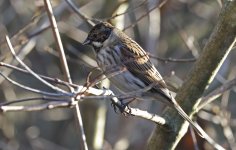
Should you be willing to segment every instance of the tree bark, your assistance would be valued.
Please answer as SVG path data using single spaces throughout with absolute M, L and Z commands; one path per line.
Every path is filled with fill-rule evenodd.
M 202 95 L 204 91 L 208 86 L 214 78 L 219 69 L 235 43 L 236 29 L 236 0 L 226 2 L 221 11 L 219 16 L 218 21 L 214 29 L 199 58 L 188 75 L 183 85 L 179 90 L 176 99 L 181 106 L 187 114 L 192 115 L 194 109 L 197 105 L 199 103 L 199 99 Z M 174 109 L 170 108 L 166 108 L 163 113 L 163 117 L 165 118 L 169 125 L 173 129 L 169 130 L 161 126 L 157 126 L 151 137 L 147 147 L 150 150 L 164 150 L 175 149 L 178 143 L 187 131 L 188 125 L 179 115 Z

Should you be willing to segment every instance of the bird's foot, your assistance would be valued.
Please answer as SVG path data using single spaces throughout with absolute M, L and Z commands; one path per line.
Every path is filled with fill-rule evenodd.
M 135 100 L 135 98 L 132 99 L 126 102 L 122 102 L 124 101 L 124 99 L 119 101 L 122 103 L 118 104 L 114 102 L 111 103 L 111 105 L 116 113 L 117 113 L 117 108 L 119 111 L 119 112 L 125 116 L 132 115 L 131 113 L 131 109 L 129 105 L 129 104 Z

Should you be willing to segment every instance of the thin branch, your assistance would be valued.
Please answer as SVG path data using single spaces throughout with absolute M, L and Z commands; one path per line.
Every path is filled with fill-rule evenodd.
M 235 140 L 236 142 L 234 135 L 234 133 L 231 127 L 230 126 L 230 113 L 225 110 L 226 111 L 223 111 L 219 114 L 220 118 L 219 120 L 221 125 L 223 129 L 223 132 L 228 142 L 230 147 L 232 150 L 236 148 L 236 145 Z
M 69 69 L 64 51 L 64 49 L 62 43 L 57 25 L 56 20 L 53 14 L 52 6 L 51 5 L 50 0 L 44 0 L 45 7 L 47 11 L 49 20 L 50 20 L 52 31 L 55 39 L 56 45 L 57 45 L 60 56 L 60 60 L 63 72 L 63 73 L 65 80 L 69 82 L 69 83 L 73 83 L 72 82 L 70 74 Z M 87 141 L 86 143 L 86 138 L 83 125 L 82 118 L 78 102 L 74 101 L 74 98 L 71 98 L 72 103 L 75 104 L 75 112 L 77 119 L 77 123 L 78 123 L 81 134 L 81 139 L 83 144 L 82 148 L 85 150 L 88 150 Z M 72 87 L 69 87 L 70 90 L 73 94 L 74 90 Z
M 119 99 L 124 99 L 132 97 L 134 97 L 141 94 L 141 93 L 146 91 L 150 89 L 150 88 L 155 85 L 150 85 L 143 89 L 138 91 L 128 93 L 124 95 L 123 94 L 119 95 L 113 95 L 115 94 L 111 91 L 109 90 L 104 90 L 104 93 L 100 93 L 102 91 L 96 92 L 92 92 L 99 94 L 96 96 L 87 96 L 79 95 L 79 99 L 109 99 L 118 107 L 123 109 L 123 111 L 134 116 L 140 117 L 154 122 L 160 125 L 165 125 L 166 127 L 166 123 L 165 119 L 157 115 L 149 113 L 149 112 L 141 110 L 137 108 L 135 108 L 127 107 L 123 108 L 124 106 L 123 105 Z M 90 90 L 95 90 L 97 89 L 89 88 L 85 90 L 87 91 L 86 92 L 90 93 Z M 81 88 L 78 91 L 78 93 L 83 93 L 83 87 L 79 87 Z M 97 96 L 100 95 L 101 94 L 101 96 Z
M 12 84 L 19 87 L 32 92 L 39 94 L 50 96 L 58 96 L 56 97 L 65 96 L 72 96 L 75 94 L 72 94 L 68 95 L 70 94 L 58 93 L 54 93 L 43 91 L 29 87 L 21 84 L 11 79 L 0 72 L 0 75 L 3 77 Z
M 197 58 L 199 57 L 199 52 L 195 45 L 194 44 L 194 38 L 192 37 L 191 39 L 191 37 L 187 35 L 187 33 L 183 31 L 180 31 L 178 32 L 181 38 L 184 42 L 185 46 L 189 49 L 194 57 Z
M 32 38 L 34 39 L 30 39 L 23 47 L 19 48 L 16 49 L 20 49 L 18 53 L 17 52 L 18 57 L 22 60 L 24 60 L 25 57 L 32 51 L 36 44 L 36 38 Z M 6 62 L 13 65 L 17 65 L 20 63 L 18 62 L 13 58 L 15 57 L 9 57 L 9 58 L 4 61 Z M 9 76 L 11 74 L 11 70 L 6 70 L 2 69 L 1 71 L 7 76 Z M 0 85 L 3 81 L 3 79 L 0 79 Z
M 168 0 L 165 0 L 161 2 L 161 3 L 147 11 L 146 13 L 141 16 L 134 22 L 128 26 L 123 29 L 123 31 L 127 30 L 129 28 L 133 27 L 141 20 L 145 17 L 151 12 L 157 8 L 159 8 L 159 9 L 163 6 L 165 5 Z
M 199 147 L 197 141 L 196 135 L 192 126 L 190 126 L 190 131 L 193 142 L 194 148 L 194 150 L 199 150 Z
M 135 91 L 124 93 L 126 94 L 114 95 L 111 91 L 111 93 L 107 95 L 108 94 L 104 94 L 99 96 L 95 95 L 97 96 L 87 96 L 83 95 L 84 91 L 87 91 L 87 88 L 86 90 L 82 89 L 79 91 L 78 92 L 79 99 L 110 99 L 114 98 L 121 99 L 127 99 L 134 98 L 143 99 L 142 96 L 142 94 L 148 91 L 158 84 L 159 83 L 153 83 L 145 87 Z
M 44 79 L 51 82 L 55 82 L 54 83 L 66 86 L 70 86 L 76 88 L 79 86 L 75 84 L 71 84 L 60 79 L 56 78 L 49 77 L 44 75 L 39 74 L 37 75 Z M 0 62 L 0 66 L 12 69 L 16 71 L 18 71 L 22 73 L 29 74 L 31 75 L 28 71 L 19 67 L 14 66 L 3 62 Z
M 51 27 L 49 26 L 51 25 L 46 25 L 45 27 L 41 28 L 37 31 L 33 33 L 32 32 L 29 36 L 28 34 L 28 39 L 32 38 L 42 33 Z
M 32 20 L 21 29 L 18 31 L 17 32 L 17 33 L 12 36 L 11 39 L 12 40 L 14 40 L 18 38 L 22 33 L 26 32 L 26 30 L 27 30 L 33 26 L 38 22 L 41 17 L 42 16 L 34 16 L 36 17 L 32 18 Z
M 0 106 L 0 110 L 3 112 L 8 112 L 29 111 L 37 111 L 49 109 L 62 108 L 67 108 L 72 106 L 71 102 L 49 102 L 49 103 L 37 105 L 27 106 Z
M 56 78 L 52 78 L 47 76 L 42 75 L 38 75 L 42 78 L 51 82 L 55 82 L 57 84 L 63 85 L 70 86 L 77 89 L 75 92 L 76 93 L 82 93 L 82 91 L 86 94 L 99 96 L 100 95 L 108 95 L 110 94 L 106 94 L 111 92 L 110 90 L 102 89 L 98 89 L 90 87 L 84 87 L 84 86 L 71 83 L 66 82 Z M 0 66 L 2 66 L 19 71 L 23 73 L 29 74 L 29 72 L 27 70 L 23 69 L 20 68 L 9 64 L 3 63 L 5 62 L 0 62 Z M 5 78 L 10 81 L 13 84 L 15 84 L 15 82 L 9 78 Z M 56 94 L 60 96 L 64 96 L 66 95 L 60 94 Z M 89 96 L 85 98 L 93 98 L 92 96 L 90 97 Z M 100 98 L 104 98 L 104 96 L 100 96 Z M 54 95 L 48 95 L 51 96 L 56 96 Z M 5 77 L 5 75 L 3 75 L 4 79 Z M 87 89 L 86 91 L 82 89 Z M 41 94 L 45 94 L 43 93 L 38 93 Z M 21 85 L 20 83 L 19 87 Z M 0 73 L 2 74 L 1 71 Z M 73 96 L 72 94 L 71 96 Z M 121 94 L 120 96 L 122 96 Z M 112 97 L 114 97 L 113 95 Z
M 7 102 L 0 103 L 0 106 L 12 105 L 13 104 L 25 102 L 30 101 L 39 101 L 37 100 L 43 101 L 41 100 L 46 101 L 50 101 L 65 102 L 71 102 L 67 99 L 63 98 L 60 98 L 56 97 L 58 98 L 47 97 L 43 96 L 45 97 L 39 97 L 25 98 L 16 100 L 12 100 L 11 102 L 11 100 Z
M 227 91 L 235 86 L 236 86 L 236 78 L 235 78 L 231 80 L 219 87 L 206 96 L 205 95 L 202 99 L 201 97 L 201 101 L 203 101 L 197 108 L 195 111 L 197 112 L 201 110 L 204 107 L 216 99 L 222 95 L 222 93 L 226 92 Z
M 63 98 L 45 97 L 34 97 L 32 98 L 27 98 L 15 100 L 8 102 L 0 103 L 0 109 L 2 112 L 21 111 L 39 111 L 48 109 L 52 109 L 60 107 L 68 107 L 75 106 L 75 103 L 73 103 L 68 99 Z M 87 88 L 87 92 L 99 95 L 101 94 L 105 95 L 100 97 L 99 96 L 95 97 L 84 96 L 78 97 L 77 96 L 78 100 L 82 100 L 86 98 L 87 100 L 92 99 L 97 99 L 101 100 L 108 99 L 112 101 L 118 108 L 120 108 L 127 114 L 149 120 L 163 126 L 168 126 L 166 123 L 165 119 L 155 114 L 150 113 L 146 111 L 141 110 L 137 108 L 133 108 L 129 107 L 123 105 L 120 100 L 116 97 L 115 96 L 112 91 L 108 90 L 103 90 L 91 88 Z M 30 101 L 34 101 L 36 100 L 53 101 L 53 102 L 42 104 L 35 105 L 31 106 L 10 106 L 8 105 L 24 102 Z M 79 86 L 81 87 L 77 90 L 80 91 L 85 87 Z M 100 98 L 102 97 L 103 99 Z
M 71 82 L 71 79 L 68 67 L 66 64 L 67 64 L 66 58 L 64 54 L 64 50 L 61 40 L 59 31 L 57 25 L 56 20 L 53 14 L 52 8 L 50 2 L 50 0 L 44 0 L 45 5 L 48 15 L 53 33 L 53 34 L 56 44 L 57 45 L 60 56 L 61 63 L 63 67 L 62 67 L 64 75 L 64 78 L 69 82 Z
M 163 126 L 168 127 L 164 118 L 159 116 L 155 114 L 150 113 L 146 111 L 141 110 L 137 108 L 133 108 L 126 106 L 124 106 L 120 100 L 116 97 L 114 97 L 110 99 L 114 105 L 118 107 L 121 111 L 123 111 L 127 114 L 128 114 L 139 117 L 145 119 L 152 121 L 158 124 L 159 125 Z M 106 93 L 110 96 L 114 95 L 114 94 L 111 90 L 110 93 Z
M 227 79 L 224 79 L 226 78 L 219 74 L 216 75 L 216 80 L 220 82 L 221 84 L 225 84 L 227 81 Z M 235 94 L 236 92 L 236 88 L 232 88 L 232 90 Z
M 160 61 L 167 62 L 180 62 L 181 63 L 194 62 L 198 59 L 194 58 L 189 58 L 183 59 L 169 58 L 164 58 L 153 55 L 149 53 L 148 52 L 148 57 L 149 55 L 151 59 L 152 58 L 156 59 Z
M 177 23 L 176 22 L 178 21 L 174 20 L 171 20 L 171 22 L 173 26 L 177 31 L 178 29 L 178 34 L 183 42 L 184 42 L 185 46 L 190 50 L 193 56 L 197 59 L 199 56 L 199 51 L 195 45 L 194 44 L 194 38 L 190 36 L 184 31 L 183 32 Z
M 68 108 L 72 106 L 76 106 L 70 101 L 63 101 L 59 100 L 57 101 L 52 99 L 53 102 L 49 102 L 49 103 L 35 105 L 29 106 L 14 106 L 4 105 L 0 105 L 0 110 L 3 112 L 8 112 L 29 111 L 38 111 L 50 109 L 61 108 Z M 142 118 L 156 123 L 159 125 L 166 126 L 167 128 L 167 125 L 165 119 L 155 114 L 150 113 L 146 111 L 141 110 L 137 108 L 124 107 L 124 112 L 126 112 L 126 114 L 130 114 L 130 115 Z M 122 105 L 118 99 L 115 103 L 115 105 L 119 107 L 123 107 L 123 103 Z M 14 103 L 17 102 L 16 100 Z
M 67 95 L 71 95 L 71 94 L 59 88 L 52 85 L 40 77 L 33 71 L 22 61 L 21 60 L 16 54 L 14 50 L 10 41 L 9 37 L 6 35 L 6 38 L 7 44 L 12 54 L 17 61 L 30 73 L 31 73 L 31 75 L 40 81 L 44 84 L 51 88 L 52 89 L 59 92 L 64 94 Z
M 95 60 L 82 52 L 78 51 L 79 50 L 71 45 L 66 46 L 68 45 L 64 46 L 66 47 L 67 51 L 71 53 L 75 56 L 76 56 L 76 58 L 72 57 L 71 57 L 68 55 L 66 55 L 67 60 L 70 62 L 71 62 L 81 65 L 85 66 L 89 68 L 97 67 L 97 64 Z M 45 48 L 46 51 L 53 55 L 57 57 L 59 57 L 58 53 L 56 53 L 54 49 L 47 47 L 49 48 Z
M 65 0 L 66 2 L 72 9 L 77 15 L 78 13 L 78 16 L 82 18 L 82 19 L 86 21 L 89 26 L 92 27 L 95 25 L 93 21 L 100 22 L 100 21 L 96 19 L 90 18 L 84 14 L 80 12 L 80 11 L 71 0 Z
M 139 117 L 144 119 L 149 120 L 161 126 L 167 127 L 168 129 L 168 125 L 166 124 L 166 120 L 162 117 L 155 114 L 150 113 L 146 111 L 141 110 L 137 108 L 133 108 L 125 107 L 124 109 L 126 113 L 134 116 Z
M 122 15 L 124 15 L 128 13 L 132 12 L 137 9 L 143 6 L 147 1 L 148 0 L 144 0 L 144 1 L 140 3 L 140 4 L 133 8 L 126 11 L 122 13 L 116 14 L 111 17 L 103 19 L 104 20 L 109 20 L 113 19 Z

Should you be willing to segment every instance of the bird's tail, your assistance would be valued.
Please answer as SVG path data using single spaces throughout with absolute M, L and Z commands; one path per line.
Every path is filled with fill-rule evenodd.
M 223 150 L 225 149 L 218 144 L 210 137 L 209 136 L 197 123 L 193 122 L 190 118 L 179 105 L 175 100 L 171 102 L 175 103 L 174 104 L 175 109 L 178 111 L 178 112 L 184 119 L 190 123 L 190 124 L 194 129 L 201 137 L 205 139 L 217 149 L 222 150 Z
M 174 103 L 174 106 L 175 108 L 178 112 L 184 119 L 190 123 L 190 124 L 199 135 L 204 138 L 204 134 L 206 134 L 202 128 L 196 123 L 191 120 L 193 119 L 190 119 L 190 118 L 179 105 L 180 104 Z

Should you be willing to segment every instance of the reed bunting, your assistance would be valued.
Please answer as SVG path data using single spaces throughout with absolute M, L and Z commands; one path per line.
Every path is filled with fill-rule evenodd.
M 201 127 L 196 123 L 193 122 L 189 117 L 183 110 L 172 96 L 165 83 L 162 77 L 153 64 L 150 59 L 147 53 L 133 40 L 125 34 L 125 33 L 106 22 L 103 22 L 96 25 L 92 28 L 83 44 L 92 46 L 96 52 L 96 58 L 98 66 L 100 67 L 104 74 L 108 77 L 112 84 L 116 86 L 121 92 L 126 93 L 137 91 L 140 91 L 140 89 L 144 89 L 151 86 L 149 90 L 144 92 L 140 92 L 140 94 L 138 98 L 155 100 L 159 100 L 175 108 L 181 116 L 191 124 L 194 128 L 202 137 L 205 133 Z

